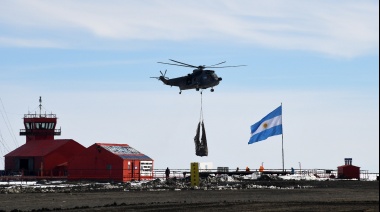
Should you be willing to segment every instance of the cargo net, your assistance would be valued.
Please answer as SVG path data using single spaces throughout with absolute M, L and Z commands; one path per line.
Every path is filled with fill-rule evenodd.
M 200 118 L 199 122 L 197 126 L 196 135 L 194 138 L 195 147 L 195 151 L 197 156 L 208 156 L 208 151 L 206 135 L 204 124 L 202 106 L 202 92 L 201 94 L 201 103 Z M 201 127 L 202 129 L 202 135 L 201 132 Z

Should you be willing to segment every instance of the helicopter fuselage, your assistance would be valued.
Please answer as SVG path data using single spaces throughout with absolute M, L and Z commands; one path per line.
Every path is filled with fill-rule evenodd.
M 180 90 L 197 89 L 195 90 L 211 88 L 218 85 L 222 78 L 218 77 L 213 70 L 200 70 L 196 69 L 192 72 L 194 73 L 189 74 L 186 76 L 176 78 L 168 79 L 162 76 L 159 78 L 164 84 L 172 86 L 178 86 Z
M 169 60 L 175 63 L 158 62 L 158 63 L 177 66 L 197 68 L 193 70 L 193 73 L 181 77 L 169 79 L 169 78 L 165 76 L 166 72 L 160 71 L 161 76 L 157 77 L 150 77 L 155 78 L 161 81 L 166 85 L 175 86 L 179 87 L 180 91 L 179 93 L 181 94 L 182 90 L 195 89 L 197 90 L 211 88 L 211 92 L 215 91 L 213 87 L 218 85 L 222 79 L 216 75 L 214 70 L 207 70 L 207 68 L 219 68 L 238 67 L 246 65 L 228 66 L 218 66 L 220 65 L 226 62 L 226 61 L 221 62 L 210 66 L 202 65 L 197 66 L 170 59 Z

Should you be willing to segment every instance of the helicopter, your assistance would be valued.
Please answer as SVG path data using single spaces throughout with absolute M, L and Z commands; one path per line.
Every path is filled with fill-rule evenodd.
M 225 61 L 209 66 L 202 65 L 196 66 L 170 59 L 169 60 L 176 63 L 157 62 L 160 63 L 170 65 L 181 66 L 185 67 L 194 68 L 193 73 L 190 73 L 186 76 L 175 78 L 170 79 L 164 75 L 166 75 L 167 69 L 164 73 L 160 70 L 161 76 L 157 77 L 150 77 L 155 78 L 163 82 L 164 84 L 172 86 L 178 86 L 180 90 L 179 94 L 181 94 L 183 90 L 195 89 L 197 91 L 204 89 L 211 88 L 210 91 L 214 93 L 214 87 L 218 85 L 222 79 L 216 75 L 214 70 L 206 70 L 209 68 L 217 68 L 238 67 L 246 65 L 228 66 L 217 66 L 227 62 Z

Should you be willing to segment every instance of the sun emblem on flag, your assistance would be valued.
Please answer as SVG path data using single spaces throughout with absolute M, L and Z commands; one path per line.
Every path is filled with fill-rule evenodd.
M 265 130 L 268 126 L 268 124 L 267 123 L 263 123 L 263 127 Z

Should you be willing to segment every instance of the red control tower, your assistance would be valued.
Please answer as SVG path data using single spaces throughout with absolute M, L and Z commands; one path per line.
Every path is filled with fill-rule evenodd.
M 61 135 L 61 129 L 56 129 L 57 118 L 55 114 L 41 114 L 42 106 L 42 101 L 40 96 L 39 101 L 40 113 L 31 114 L 29 113 L 24 115 L 24 123 L 25 129 L 20 129 L 20 136 L 26 136 L 26 143 L 5 155 L 5 169 L 7 173 L 20 173 L 24 176 L 36 176 L 40 177 L 49 176 L 67 176 L 67 167 L 69 159 L 75 155 L 86 149 L 83 146 L 72 139 L 54 139 L 54 136 Z
M 56 114 L 47 114 L 43 114 L 41 113 L 42 107 L 42 101 L 40 96 L 39 101 L 40 114 L 31 114 L 29 113 L 24 115 L 24 123 L 25 129 L 21 129 L 20 132 L 20 136 L 26 136 L 26 141 L 27 143 L 31 141 L 40 140 L 54 140 L 54 136 L 57 135 L 57 136 L 61 135 L 61 129 L 55 129 L 57 121 L 57 119 Z

